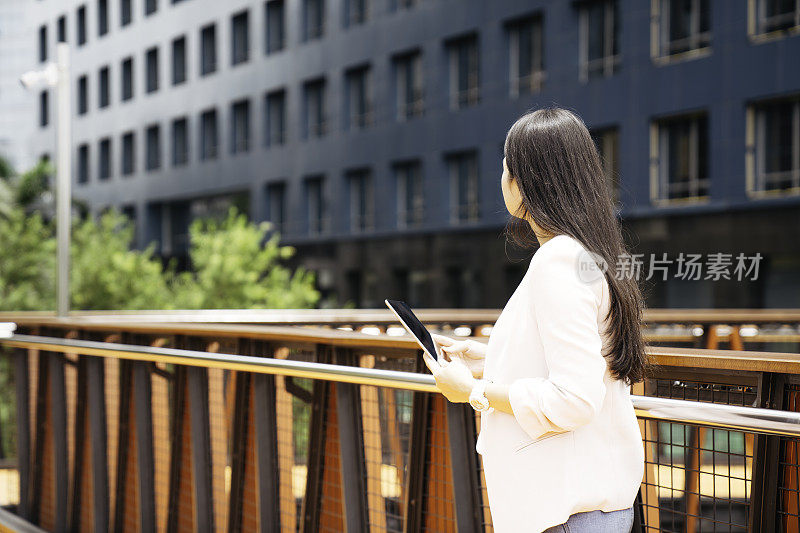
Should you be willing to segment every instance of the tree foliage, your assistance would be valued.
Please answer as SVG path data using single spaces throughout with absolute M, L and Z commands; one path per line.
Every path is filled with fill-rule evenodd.
M 72 229 L 70 281 L 70 308 L 76 310 L 117 310 L 231 308 L 306 308 L 315 306 L 319 300 L 312 273 L 300 268 L 293 271 L 282 263 L 294 254 L 294 248 L 279 245 L 279 235 L 270 232 L 269 223 L 253 224 L 233 209 L 223 221 L 197 220 L 190 227 L 190 271 L 176 272 L 172 264 L 164 266 L 152 244 L 143 250 L 130 249 L 134 233 L 133 224 L 119 212 L 110 210 L 97 219 L 76 220 Z M 3 244 L 3 252 L 0 256 L 0 310 L 51 310 L 55 308 L 56 242 L 52 225 L 44 221 L 37 212 L 27 216 L 21 207 L 15 207 L 5 216 L 0 216 L 0 240 Z
M 150 245 L 143 251 L 131 250 L 134 233 L 133 224 L 122 214 L 112 210 L 102 215 L 98 221 L 89 218 L 76 224 L 73 229 L 71 245 L 71 280 L 70 287 L 72 308 L 83 310 L 125 310 L 164 309 L 172 307 L 173 301 L 170 295 L 170 273 L 164 270 L 162 263 L 154 254 L 154 246 Z
M 190 257 L 192 270 L 178 275 L 175 286 L 176 301 L 181 308 L 300 308 L 314 307 L 319 298 L 319 293 L 314 287 L 314 275 L 302 268 L 298 268 L 293 272 L 280 263 L 294 255 L 294 247 L 280 246 L 278 233 L 269 234 L 272 224 L 265 222 L 257 225 L 248 222 L 245 216 L 232 208 L 223 221 L 197 219 L 190 227 Z
M 0 241 L 2 248 L 0 255 L 0 310 L 46 310 L 55 308 L 55 254 L 56 248 L 51 229 L 38 214 L 26 215 L 21 208 L 12 208 L 0 218 Z

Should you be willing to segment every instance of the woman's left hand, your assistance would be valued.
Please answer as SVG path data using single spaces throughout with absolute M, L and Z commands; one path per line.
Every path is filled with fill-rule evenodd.
M 439 361 L 438 367 L 434 366 L 431 370 L 436 381 L 437 386 L 445 397 L 451 402 L 456 403 L 463 403 L 468 402 L 470 393 L 477 380 L 473 376 L 471 371 L 463 361 L 459 358 L 455 358 L 450 361 Z

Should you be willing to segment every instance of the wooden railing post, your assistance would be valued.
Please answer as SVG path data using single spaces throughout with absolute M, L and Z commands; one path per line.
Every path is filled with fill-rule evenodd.
M 17 455 L 19 478 L 19 494 L 18 515 L 27 520 L 31 519 L 30 510 L 30 472 L 31 456 L 30 411 L 29 357 L 28 350 L 20 348 L 14 350 L 16 393 L 17 445 Z
M 187 387 L 191 433 L 192 472 L 194 497 L 195 531 L 202 533 L 210 533 L 215 530 L 214 521 L 214 505 L 213 496 L 208 396 L 208 373 L 205 368 L 193 367 L 187 367 Z
M 302 507 L 302 532 L 309 533 L 319 530 L 320 510 L 323 488 L 322 483 L 324 465 L 326 422 L 330 392 L 330 382 L 323 380 L 314 380 L 311 406 L 310 429 L 308 448 L 308 455 L 305 496 Z M 326 346 L 318 346 L 316 352 L 318 362 L 328 363 L 330 359 L 330 348 Z
M 479 469 L 477 453 L 475 447 L 477 437 L 474 418 L 474 409 L 467 403 L 458 404 L 447 401 L 447 423 L 449 434 L 450 456 L 453 488 L 457 521 L 457 526 L 459 533 L 476 533 L 482 530 L 481 515 L 482 507 L 481 503 L 482 498 L 478 475 Z
M 36 418 L 36 448 L 33 463 L 32 504 L 31 519 L 44 528 L 59 532 L 66 531 L 68 515 L 68 490 L 67 421 L 64 373 L 64 355 L 60 353 L 40 352 L 38 376 Z
M 756 435 L 754 444 L 752 484 L 749 519 L 750 517 L 749 531 L 764 533 L 771 533 L 778 530 L 777 519 L 777 497 L 779 480 L 781 476 L 780 469 L 781 438 L 777 436 Z M 758 390 L 756 402 L 758 407 L 773 409 L 783 409 L 783 401 L 786 379 L 784 374 L 763 372 L 759 379 Z
M 431 393 L 415 391 L 412 398 L 412 416 L 409 449 L 409 459 L 406 477 L 406 490 L 403 513 L 404 533 L 415 533 L 423 529 L 423 517 L 428 437 L 428 423 L 430 415 L 430 407 Z M 418 351 L 416 372 L 422 372 L 425 365 L 421 356 L 421 351 Z
M 361 405 L 359 385 L 345 383 L 336 383 L 337 417 L 338 423 L 345 516 L 348 533 L 360 533 L 369 531 L 366 477 Z M 340 348 L 335 351 L 334 363 L 342 365 L 357 366 L 358 360 L 351 350 Z
M 254 443 L 258 477 L 257 482 L 261 532 L 280 531 L 280 518 L 279 503 L 280 499 L 279 484 L 279 463 L 278 458 L 276 381 L 274 375 L 260 374 L 252 374 L 253 417 L 255 442 Z M 269 344 L 258 342 L 255 347 L 260 348 L 258 355 L 272 357 Z

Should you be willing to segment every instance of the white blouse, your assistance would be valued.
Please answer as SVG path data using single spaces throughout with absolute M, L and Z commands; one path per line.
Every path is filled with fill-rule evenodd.
M 482 415 L 476 451 L 482 455 L 488 497 L 494 528 L 498 532 L 539 531 L 565 522 L 572 513 L 599 509 L 605 511 L 625 509 L 633 504 L 645 471 L 642 437 L 630 398 L 630 386 L 612 377 L 601 351 L 608 341 L 604 319 L 610 304 L 608 282 L 581 243 L 568 235 L 558 235 L 545 242 L 534 255 L 524 277 L 493 326 L 487 349 L 483 378 L 509 385 L 509 399 L 514 415 L 494 409 Z

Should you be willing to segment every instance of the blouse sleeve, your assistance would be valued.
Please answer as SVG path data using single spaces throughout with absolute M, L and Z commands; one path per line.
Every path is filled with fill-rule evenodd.
M 603 380 L 607 364 L 602 354 L 602 340 L 598 331 L 598 298 L 593 288 L 597 282 L 604 282 L 601 275 L 592 281 L 581 280 L 578 270 L 579 254 L 563 248 L 553 248 L 533 266 L 528 294 L 541 338 L 548 371 L 548 377 L 518 378 L 509 387 L 509 402 L 516 420 L 531 438 L 536 439 L 547 433 L 571 431 L 590 422 L 601 408 L 607 390 Z

